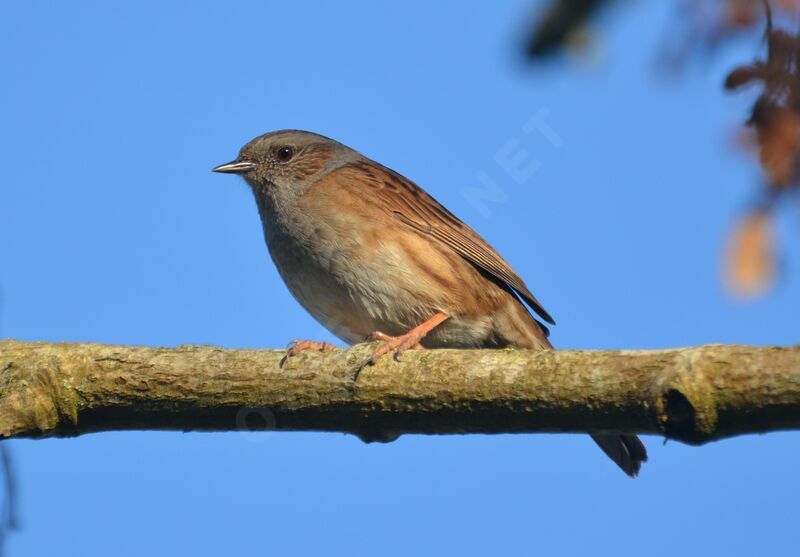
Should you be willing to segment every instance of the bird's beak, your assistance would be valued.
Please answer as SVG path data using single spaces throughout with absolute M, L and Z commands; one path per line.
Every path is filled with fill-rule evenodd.
M 247 161 L 233 161 L 218 166 L 212 169 L 213 172 L 224 173 L 242 174 L 254 169 L 257 165 L 255 163 Z

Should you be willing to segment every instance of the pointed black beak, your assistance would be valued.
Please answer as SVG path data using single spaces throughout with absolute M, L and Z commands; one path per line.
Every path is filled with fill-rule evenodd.
M 238 160 L 220 165 L 212 169 L 212 172 L 224 173 L 241 174 L 251 171 L 256 167 L 255 163 L 247 161 L 238 161 Z

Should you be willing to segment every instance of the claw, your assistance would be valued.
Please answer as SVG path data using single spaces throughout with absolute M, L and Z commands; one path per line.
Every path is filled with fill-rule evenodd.
M 327 342 L 320 342 L 304 340 L 293 340 L 288 343 L 286 352 L 279 365 L 282 368 L 290 357 L 295 356 L 301 352 L 309 350 L 317 350 L 321 352 L 332 350 L 334 346 Z
M 413 349 L 422 349 L 423 347 L 420 342 L 429 332 L 444 321 L 449 317 L 445 312 L 439 312 L 430 319 L 406 333 L 399 336 L 391 336 L 379 331 L 376 331 L 367 336 L 367 340 L 379 340 L 384 342 L 356 371 L 355 378 L 356 380 L 361 370 L 368 365 L 373 365 L 377 360 L 388 352 L 393 351 L 393 359 L 398 362 L 402 355 L 406 350 Z

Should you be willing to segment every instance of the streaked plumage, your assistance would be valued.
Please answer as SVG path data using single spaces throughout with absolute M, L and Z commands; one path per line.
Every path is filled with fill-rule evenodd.
M 348 344 L 360 343 L 376 331 L 400 339 L 413 329 L 419 333 L 397 349 L 401 351 L 418 343 L 427 348 L 450 347 L 472 348 L 487 347 L 551 348 L 546 328 L 531 315 L 522 299 L 546 322 L 554 322 L 509 264 L 480 236 L 413 182 L 339 143 L 313 133 L 289 130 L 262 135 L 243 147 L 237 160 L 214 170 L 241 174 L 254 190 L 270 254 L 290 292 L 319 322 Z M 645 457 L 644 448 L 635 436 L 608 435 L 594 438 L 607 454 L 629 474 L 634 476 Z

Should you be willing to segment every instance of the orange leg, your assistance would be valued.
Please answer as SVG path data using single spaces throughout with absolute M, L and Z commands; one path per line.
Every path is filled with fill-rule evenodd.
M 394 337 L 378 331 L 372 333 L 368 336 L 368 340 L 381 340 L 386 342 L 372 354 L 365 364 L 369 365 L 373 364 L 383 355 L 393 350 L 395 361 L 399 360 L 403 353 L 409 349 L 418 349 L 422 348 L 420 341 L 433 329 L 449 318 L 448 314 L 443 312 L 439 312 L 431 318 L 401 336 Z
M 286 353 L 281 361 L 281 367 L 285 363 L 288 358 L 295 356 L 301 352 L 309 350 L 317 350 L 323 352 L 331 350 L 335 347 L 327 342 L 320 342 L 305 340 L 294 340 L 290 342 Z

